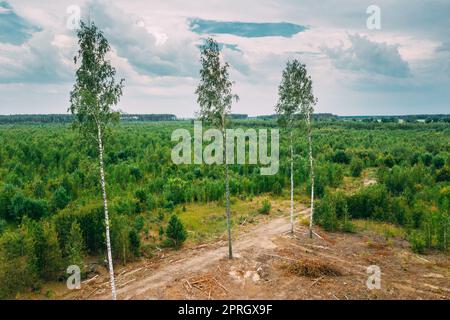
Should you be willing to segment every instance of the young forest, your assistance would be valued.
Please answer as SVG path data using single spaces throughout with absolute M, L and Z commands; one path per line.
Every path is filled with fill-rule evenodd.
M 288 62 L 285 70 L 280 70 L 279 103 L 273 108 L 276 115 L 265 119 L 232 117 L 232 105 L 238 98 L 233 92 L 227 65 L 219 61 L 220 49 L 214 39 L 208 39 L 202 50 L 201 82 L 197 90 L 199 114 L 206 128 L 273 129 L 280 128 L 279 172 L 274 175 L 260 175 L 260 166 L 247 164 L 213 165 L 202 164 L 176 165 L 171 161 L 172 131 L 182 128 L 192 133 L 194 119 L 178 120 L 169 115 L 129 122 L 114 111 L 126 89 L 126 81 L 119 79 L 107 58 L 109 46 L 101 31 L 91 23 L 80 25 L 77 72 L 69 106 L 70 121 L 40 120 L 29 122 L 4 120 L 0 126 L 0 298 L 106 298 L 149 297 L 137 294 L 155 289 L 147 272 L 182 272 L 174 266 L 186 267 L 181 282 L 168 283 L 163 298 L 298 298 L 303 297 L 324 298 L 318 288 L 337 289 L 330 279 L 344 277 L 350 282 L 360 275 L 350 270 L 352 261 L 363 266 L 382 265 L 395 258 L 395 266 L 384 266 L 393 284 L 402 279 L 402 272 L 409 272 L 408 279 L 429 274 L 432 298 L 449 298 L 448 267 L 450 220 L 450 127 L 447 121 L 370 121 L 358 119 L 321 118 L 312 114 L 317 98 L 305 66 L 296 60 Z M 283 295 L 261 296 L 257 289 L 263 279 L 291 285 Z M 377 297 L 360 289 L 333 290 L 350 294 L 352 298 L 402 297 L 412 296 L 385 288 Z M 80 267 L 82 288 L 74 293 L 66 288 L 69 265 Z M 295 291 L 294 283 L 313 279 L 307 285 L 312 293 Z M 242 238 L 259 242 L 250 262 L 250 248 Z M 233 277 L 243 280 L 248 292 L 232 281 Z M 429 261 L 431 270 L 419 266 L 420 259 Z M 242 268 L 251 273 L 249 277 L 238 274 Z M 265 243 L 269 237 L 279 237 L 270 244 Z M 212 270 L 206 259 L 218 264 Z M 194 266 L 193 257 L 197 257 L 201 263 Z M 365 280 L 365 268 L 358 272 Z

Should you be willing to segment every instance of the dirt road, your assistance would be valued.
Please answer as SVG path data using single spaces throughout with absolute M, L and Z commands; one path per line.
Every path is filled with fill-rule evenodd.
M 252 227 L 233 241 L 234 260 L 227 260 L 227 245 L 225 240 L 175 252 L 171 251 L 161 252 L 159 257 L 141 261 L 117 271 L 116 279 L 119 299 L 450 299 L 450 263 L 447 255 L 443 253 L 435 253 L 422 257 L 411 252 L 407 243 L 401 239 L 383 239 L 380 235 L 367 232 L 360 232 L 356 234 L 326 233 L 317 228 L 318 235 L 311 240 L 307 235 L 307 227 L 298 225 L 294 236 L 289 233 L 290 228 L 288 216 L 271 218 Z M 63 298 L 74 299 L 110 299 L 110 294 L 107 273 L 105 272 L 95 278 L 86 281 L 79 292 L 66 294 Z M 367 267 L 376 264 L 381 270 L 381 289 L 369 290 L 366 284 L 368 278 Z M 303 209 L 299 214 L 308 215 L 308 210 Z

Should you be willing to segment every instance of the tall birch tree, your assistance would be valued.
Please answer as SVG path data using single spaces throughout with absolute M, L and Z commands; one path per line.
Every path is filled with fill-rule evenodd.
M 313 94 L 312 81 L 311 77 L 310 77 L 307 72 L 305 64 L 300 64 L 299 68 L 300 90 L 301 112 L 302 115 L 306 124 L 306 130 L 308 142 L 308 153 L 310 169 L 310 182 L 311 186 L 310 193 L 310 210 L 309 235 L 311 239 L 313 235 L 314 209 L 314 191 L 315 185 L 314 162 L 313 152 L 312 129 L 312 124 L 314 108 L 318 100 Z
M 288 62 L 285 69 L 283 70 L 281 83 L 278 89 L 278 101 L 275 110 L 278 116 L 279 125 L 283 126 L 289 135 L 290 159 L 290 211 L 291 233 L 292 235 L 294 232 L 294 160 L 293 137 L 293 133 L 300 108 L 300 100 L 298 80 L 298 72 L 299 64 L 297 60 L 289 61 Z
M 231 226 L 230 198 L 229 177 L 229 170 L 226 158 L 226 130 L 229 113 L 230 115 L 232 103 L 239 100 L 238 95 L 232 93 L 233 82 L 229 78 L 229 63 L 221 63 L 219 46 L 213 38 L 208 38 L 202 48 L 201 53 L 201 59 L 200 82 L 196 90 L 197 98 L 197 102 L 200 107 L 198 114 L 199 118 L 221 131 L 223 140 L 223 157 L 225 168 L 226 207 L 227 226 L 228 238 L 229 259 L 233 259 L 232 249 Z
M 98 150 L 99 169 L 104 209 L 106 244 L 112 299 L 116 301 L 116 293 L 110 234 L 110 227 L 104 165 L 104 139 L 108 132 L 108 127 L 119 120 L 119 113 L 111 109 L 118 103 L 122 93 L 124 78 L 117 82 L 115 78 L 116 71 L 106 56 L 110 49 L 109 43 L 101 31 L 91 21 L 87 23 L 81 21 L 79 30 L 77 31 L 79 50 L 74 59 L 74 63 L 79 66 L 76 72 L 76 81 L 70 95 L 70 105 L 69 110 L 74 116 L 74 127 L 78 128 L 82 134 L 89 142 L 96 143 Z
M 296 120 L 299 119 L 299 113 L 305 121 L 309 148 L 308 152 L 310 168 L 311 190 L 311 210 L 309 232 L 312 237 L 312 232 L 314 205 L 314 161 L 312 151 L 311 122 L 313 112 L 313 108 L 317 101 L 313 94 L 311 77 L 307 74 L 306 66 L 296 59 L 288 62 L 282 76 L 282 80 L 279 89 L 279 99 L 275 109 L 279 117 L 280 123 L 288 130 L 290 137 L 291 196 L 291 233 L 294 229 L 294 220 L 293 216 L 294 206 L 293 196 L 294 184 L 293 178 L 294 168 L 293 135 L 293 130 L 296 125 Z

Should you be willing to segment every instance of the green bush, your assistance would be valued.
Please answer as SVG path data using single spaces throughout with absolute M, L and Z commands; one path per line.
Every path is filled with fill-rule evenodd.
M 139 234 L 135 229 L 131 229 L 129 233 L 129 239 L 131 252 L 133 253 L 134 257 L 138 257 L 142 254 L 140 252 L 141 246 L 141 242 Z
M 408 238 L 409 241 L 413 252 L 421 254 L 425 253 L 426 243 L 425 238 L 422 232 L 415 230 L 413 231 L 412 231 Z
M 84 243 L 89 254 L 97 254 L 103 252 L 105 245 L 105 238 L 104 215 L 103 205 L 96 203 L 91 203 L 91 204 L 76 208 L 66 208 L 59 212 L 54 218 L 54 222 L 55 224 L 59 242 L 64 256 L 67 256 L 67 246 L 71 228 L 73 223 L 76 222 L 79 224 L 82 234 Z
M 1 218 L 0 219 L 0 237 L 3 233 L 3 231 L 4 233 L 7 227 L 7 221 Z
M 361 174 L 363 170 L 364 166 L 362 161 L 358 158 L 354 158 L 351 163 L 350 166 L 350 172 L 353 177 L 359 177 Z
M 62 254 L 58 243 L 57 234 L 54 226 L 49 221 L 41 222 L 36 222 L 25 218 L 21 226 L 22 232 L 29 237 L 33 244 L 35 269 L 41 279 L 46 280 L 51 280 L 55 281 L 62 272 Z
M 315 211 L 314 220 L 320 225 L 327 231 L 333 232 L 337 230 L 338 226 L 338 221 L 334 204 L 331 198 L 327 194 L 323 199 L 318 202 Z
M 349 212 L 353 218 L 373 218 L 380 220 L 391 221 L 390 209 L 389 204 L 389 195 L 385 186 L 383 185 L 373 185 L 363 188 L 348 198 L 348 206 Z
M 18 193 L 12 198 L 11 202 L 12 212 L 15 220 L 20 222 L 22 218 L 26 216 L 36 220 L 48 215 L 48 203 L 44 200 L 36 200 L 25 196 L 21 193 Z
M 83 273 L 84 271 L 84 262 L 85 248 L 81 228 L 78 222 L 74 221 L 71 226 L 70 231 L 68 237 L 66 262 L 67 266 L 74 265 L 78 266 Z
M 55 210 L 59 210 L 65 208 L 69 203 L 71 199 L 67 192 L 65 188 L 61 186 L 57 189 L 53 195 L 52 200 L 52 204 L 55 209 Z
M 186 239 L 187 237 L 187 233 L 184 227 L 184 226 L 179 218 L 176 214 L 173 214 L 170 218 L 169 222 L 166 229 L 166 235 L 170 245 L 175 248 L 179 248 Z
M 159 237 L 160 242 L 163 238 L 165 233 L 163 226 L 160 225 L 158 230 L 159 236 Z
M 38 277 L 38 273 L 36 269 L 35 258 L 32 238 L 28 234 L 24 234 L 22 230 L 18 230 L 14 231 L 6 231 L 0 238 L 0 298 L 4 299 L 10 297 L 18 292 L 27 288 L 36 287 L 39 285 Z
M 261 214 L 268 215 L 270 213 L 271 209 L 271 204 L 269 200 L 268 199 L 264 199 L 262 202 L 262 207 L 257 211 Z
M 445 164 L 445 160 L 442 156 L 438 155 L 433 159 L 433 164 L 436 169 L 438 169 L 442 168 Z
M 346 164 L 350 163 L 351 159 L 351 155 L 350 157 L 346 152 L 342 150 L 338 150 L 333 156 L 333 162 L 337 163 Z

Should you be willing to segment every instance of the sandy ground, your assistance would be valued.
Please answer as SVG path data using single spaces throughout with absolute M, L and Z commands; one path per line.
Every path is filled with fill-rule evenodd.
M 227 259 L 227 244 L 224 240 L 178 251 L 163 251 L 156 257 L 129 265 L 116 271 L 116 280 L 118 291 L 118 299 L 450 299 L 450 260 L 445 253 L 434 253 L 424 256 L 419 256 L 411 252 L 408 245 L 404 240 L 398 239 L 387 241 L 381 236 L 366 231 L 355 234 L 327 233 L 317 229 L 317 236 L 309 239 L 306 227 L 297 225 L 294 235 L 289 234 L 290 226 L 288 217 L 274 217 L 251 227 L 233 241 L 234 260 Z M 110 289 L 106 270 L 102 270 L 99 274 L 83 282 L 81 290 L 63 293 L 56 299 L 110 299 Z M 368 278 L 367 267 L 377 265 L 381 271 L 381 289 L 369 290 L 366 284 Z M 299 214 L 308 215 L 308 210 L 304 209 Z M 305 270 L 313 272 L 305 274 Z

